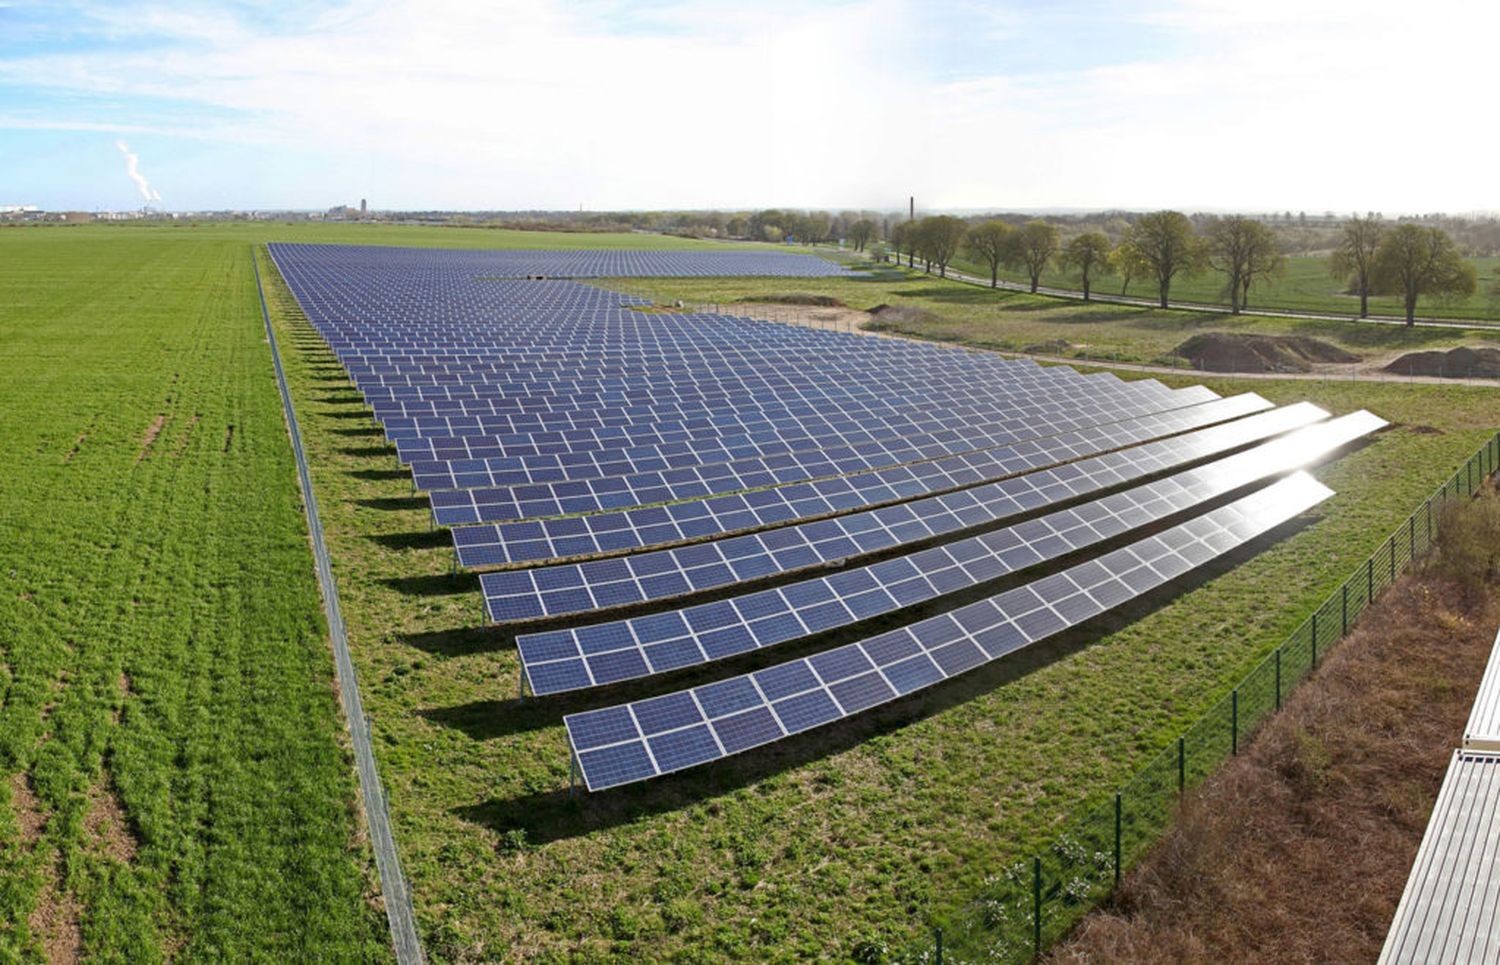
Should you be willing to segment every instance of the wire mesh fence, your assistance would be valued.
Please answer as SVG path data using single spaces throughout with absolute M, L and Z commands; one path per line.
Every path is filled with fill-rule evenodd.
M 1443 504 L 1472 496 L 1500 464 L 1500 436 L 1497 432 L 1427 499 L 1272 652 L 1259 663 L 1221 700 L 1151 759 L 1115 794 L 1080 813 L 1038 853 L 988 876 L 979 895 L 933 933 L 933 937 L 895 956 L 898 961 L 1009 962 L 1030 960 L 1068 933 L 1084 914 L 1109 896 L 1125 871 L 1162 837 L 1184 795 L 1242 749 L 1261 724 L 1281 708 L 1288 694 L 1318 667 L 1325 654 L 1342 639 L 1383 588 L 1433 546 Z

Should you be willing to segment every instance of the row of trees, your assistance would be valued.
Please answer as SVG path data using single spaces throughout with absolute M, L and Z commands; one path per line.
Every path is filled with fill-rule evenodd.
M 997 286 L 1001 268 L 1025 272 L 1032 292 L 1038 291 L 1043 273 L 1054 264 L 1080 280 L 1084 301 L 1090 300 L 1094 281 L 1106 272 L 1122 278 L 1122 294 L 1135 278 L 1153 281 L 1161 308 L 1168 308 L 1173 280 L 1211 270 L 1224 276 L 1223 295 L 1236 315 L 1248 305 L 1252 285 L 1281 275 L 1287 260 L 1276 234 L 1263 220 L 1236 215 L 1206 218 L 1200 227 L 1178 211 L 1160 211 L 1137 217 L 1123 232 L 1117 245 L 1103 231 L 1085 230 L 1064 242 L 1056 225 L 1037 219 L 1018 226 L 996 218 L 973 225 L 953 216 L 935 216 L 893 225 L 889 240 L 898 261 L 904 253 L 910 268 L 920 259 L 925 269 L 944 277 L 952 260 L 961 251 L 989 270 L 992 287 Z M 1443 229 L 1404 221 L 1390 228 L 1375 214 L 1347 220 L 1328 263 L 1334 277 L 1349 279 L 1350 290 L 1361 296 L 1360 317 L 1367 317 L 1370 294 L 1401 295 L 1408 325 L 1414 324 L 1418 298 L 1473 294 L 1477 281 L 1476 271 Z M 855 245 L 862 249 L 871 236 L 867 235 Z

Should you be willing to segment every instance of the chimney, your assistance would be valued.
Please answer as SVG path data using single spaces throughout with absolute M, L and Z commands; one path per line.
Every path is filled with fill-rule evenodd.
M 909 196 L 909 221 L 914 221 L 914 214 L 915 210 L 914 201 L 914 196 Z

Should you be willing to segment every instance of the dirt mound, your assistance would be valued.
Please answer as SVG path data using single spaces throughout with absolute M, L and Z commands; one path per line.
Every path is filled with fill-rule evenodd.
M 1409 353 L 1402 356 L 1385 366 L 1384 371 L 1400 375 L 1417 375 L 1450 378 L 1500 378 L 1500 350 L 1493 348 L 1474 349 L 1461 347 L 1446 351 L 1439 350 Z
M 820 307 L 847 307 L 840 299 L 832 296 L 807 293 L 784 293 L 778 294 L 747 296 L 739 300 L 743 302 L 751 302 L 781 304 Z
M 1302 336 L 1262 336 L 1211 332 L 1195 335 L 1177 347 L 1173 354 L 1190 360 L 1196 368 L 1207 371 L 1240 372 L 1306 372 L 1316 363 L 1349 363 L 1358 361 L 1359 357 L 1328 343 Z
M 869 310 L 872 321 L 871 328 L 878 330 L 883 326 L 891 327 L 923 324 L 938 321 L 938 316 L 931 312 L 919 308 L 881 304 Z

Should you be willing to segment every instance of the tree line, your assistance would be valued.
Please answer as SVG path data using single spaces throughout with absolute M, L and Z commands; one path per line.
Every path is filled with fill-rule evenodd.
M 1286 255 L 1275 233 L 1263 220 L 1237 215 L 1207 217 L 1200 228 L 1182 212 L 1167 210 L 1142 215 L 1125 227 L 1117 244 L 1101 230 L 1085 230 L 1064 241 L 1057 225 L 1036 218 L 1019 226 L 998 218 L 973 224 L 951 215 L 931 216 L 892 225 L 888 238 L 895 259 L 945 277 L 951 261 L 961 252 L 989 271 L 991 287 L 997 287 L 1001 268 L 1026 273 L 1032 293 L 1038 292 L 1043 273 L 1053 265 L 1077 278 L 1086 302 L 1099 275 L 1107 273 L 1122 278 L 1122 295 L 1136 278 L 1153 282 L 1160 307 L 1168 308 L 1174 280 L 1213 270 L 1224 278 L 1222 293 L 1235 315 L 1248 307 L 1252 288 L 1285 272 Z M 1401 296 L 1408 326 L 1414 324 L 1418 298 L 1469 295 L 1476 290 L 1477 273 L 1445 230 L 1434 226 L 1404 221 L 1393 226 L 1372 214 L 1347 220 L 1340 230 L 1328 262 L 1332 276 L 1347 280 L 1351 291 L 1360 296 L 1360 317 L 1367 317 L 1370 294 Z

